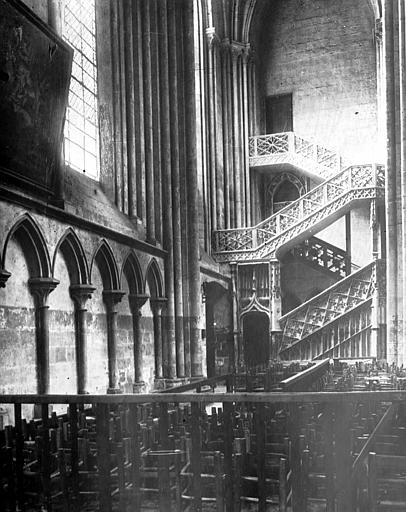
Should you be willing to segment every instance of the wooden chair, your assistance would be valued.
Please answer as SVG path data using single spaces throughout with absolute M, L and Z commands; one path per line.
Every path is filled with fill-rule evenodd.
M 406 456 L 386 455 L 377 454 L 374 452 L 370 452 L 368 458 L 368 512 L 375 512 L 383 511 L 388 512 L 402 511 L 406 510 Z

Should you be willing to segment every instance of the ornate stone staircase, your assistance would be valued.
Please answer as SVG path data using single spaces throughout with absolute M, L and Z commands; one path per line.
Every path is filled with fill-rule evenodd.
M 344 278 L 352 272 L 358 270 L 359 266 L 355 265 L 351 260 L 346 251 L 327 242 L 316 237 L 311 237 L 300 244 L 292 248 L 284 258 L 284 262 L 292 260 L 301 261 L 320 271 L 324 271 L 334 276 L 338 279 Z
M 274 165 L 292 165 L 305 174 L 325 180 L 307 193 L 255 226 L 213 232 L 213 254 L 218 262 L 236 263 L 239 275 L 252 264 L 269 264 L 269 296 L 271 324 L 273 328 L 279 322 L 282 332 L 281 341 L 278 352 L 282 359 L 312 359 L 326 357 L 369 357 L 377 354 L 377 299 L 384 286 L 378 286 L 378 275 L 385 275 L 381 262 L 374 262 L 360 269 L 353 265 L 344 251 L 313 236 L 353 208 L 363 203 L 375 200 L 384 200 L 385 188 L 385 166 L 376 164 L 354 165 L 345 168 L 338 154 L 289 132 L 255 137 L 251 137 L 249 150 L 250 167 L 270 167 Z M 315 267 L 333 273 L 341 280 L 323 292 L 282 317 L 274 319 L 280 301 L 278 259 L 284 257 L 298 258 Z
M 258 261 L 275 258 L 290 248 L 308 238 L 336 220 L 345 213 L 357 203 L 378 198 L 384 198 L 384 165 L 367 164 L 365 165 L 351 166 L 328 179 L 286 207 L 255 226 L 251 227 L 213 231 L 213 253 L 218 262 L 233 262 Z
M 370 331 L 372 324 L 372 319 L 370 313 L 366 314 L 361 326 L 356 324 L 353 313 L 357 311 L 370 311 L 374 295 L 379 292 L 378 287 L 383 286 L 377 277 L 383 275 L 383 262 L 378 260 L 365 266 L 280 318 L 279 322 L 282 330 L 282 342 L 280 348 L 280 354 L 282 358 L 291 359 L 293 355 L 297 355 L 298 344 L 307 347 L 312 359 L 324 357 L 365 357 L 371 354 L 371 346 L 364 345 L 365 353 L 356 353 L 351 353 L 353 347 L 349 346 L 347 350 L 344 346 L 345 342 L 350 345 L 355 336 L 359 336 L 361 331 Z M 341 323 L 340 328 L 336 328 L 338 319 Z

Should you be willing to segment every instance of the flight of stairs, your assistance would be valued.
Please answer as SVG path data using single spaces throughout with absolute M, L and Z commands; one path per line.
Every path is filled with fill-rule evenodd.
M 384 198 L 384 167 L 380 165 L 369 165 L 352 166 L 336 174 L 270 217 L 253 227 L 213 231 L 213 254 L 218 262 L 252 262 L 274 258 L 328 226 L 348 211 L 357 203 L 378 198 Z
M 365 357 L 370 353 L 372 327 L 371 306 L 377 293 L 381 263 L 374 262 L 360 269 L 352 265 L 346 252 L 313 236 L 333 223 L 354 207 L 376 200 L 384 200 L 385 188 L 385 166 L 376 164 L 354 165 L 343 169 L 340 156 L 290 132 L 250 138 L 250 167 L 256 167 L 288 164 L 301 170 L 305 174 L 325 180 L 307 193 L 255 226 L 213 231 L 213 255 L 218 262 L 228 262 L 240 265 L 273 261 L 283 258 L 298 258 L 314 267 L 334 274 L 341 280 L 328 289 L 282 317 L 279 322 L 282 332 L 279 354 L 283 359 L 337 357 Z

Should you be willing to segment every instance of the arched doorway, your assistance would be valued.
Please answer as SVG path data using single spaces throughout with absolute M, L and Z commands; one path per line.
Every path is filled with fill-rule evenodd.
M 243 337 L 245 360 L 245 364 L 249 367 L 253 367 L 266 364 L 269 359 L 269 350 L 270 346 L 269 333 L 269 319 L 267 314 L 261 312 L 253 311 L 244 315 L 242 319 Z
M 291 172 L 282 172 L 272 177 L 268 183 L 266 190 L 265 212 L 266 216 L 271 215 L 286 207 L 290 203 L 296 200 L 306 192 L 306 187 L 304 181 Z

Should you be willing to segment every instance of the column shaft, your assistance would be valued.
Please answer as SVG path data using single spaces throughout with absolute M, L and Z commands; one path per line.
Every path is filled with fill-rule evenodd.
M 115 393 L 119 391 L 119 385 L 117 375 L 117 311 L 116 306 L 118 302 L 120 302 L 125 292 L 118 290 L 105 290 L 103 293 L 103 298 L 106 305 L 107 335 L 108 361 L 108 393 Z
M 128 214 L 131 216 L 137 216 L 137 195 L 136 172 L 136 153 L 135 142 L 136 138 L 135 131 L 135 103 L 134 80 L 136 79 L 134 73 L 134 59 L 133 36 L 133 10 L 131 0 L 124 0 L 123 4 L 124 12 L 124 51 L 125 73 L 125 88 L 126 110 L 127 138 L 128 183 Z
M 158 27 L 157 4 L 157 0 L 149 0 L 150 4 L 151 42 L 151 74 L 152 81 L 151 85 L 152 99 L 152 115 L 153 137 L 153 155 L 154 187 L 154 204 L 155 226 L 155 239 L 162 243 L 162 192 L 161 159 L 161 147 L 160 143 L 162 122 L 160 118 L 160 71 L 159 66 L 161 58 L 158 45 L 158 35 L 159 31 Z
M 228 45 L 222 45 L 221 66 L 222 73 L 221 78 L 222 90 L 221 90 L 223 110 L 222 111 L 223 137 L 223 158 L 224 180 L 224 204 L 225 228 L 228 229 L 231 227 L 230 211 L 230 192 L 229 188 L 230 172 L 230 164 L 229 153 L 230 149 L 229 138 L 228 105 L 228 87 L 227 89 L 228 78 L 227 73 L 229 50 Z
M 168 23 L 167 0 L 162 0 L 159 4 L 160 9 L 158 14 L 159 24 L 159 39 L 160 69 L 161 135 L 163 187 L 163 200 L 165 207 L 163 211 L 163 243 L 167 253 L 165 264 L 165 288 L 168 300 L 165 319 L 166 345 L 164 352 L 164 376 L 171 379 L 176 378 L 176 348 L 174 270 L 174 256 L 172 195 L 171 190 L 172 186 L 171 177 L 171 133 L 169 100 L 170 94 L 169 86 L 168 51 Z
M 215 109 L 214 68 L 214 28 L 207 28 L 208 52 L 208 103 L 209 125 L 209 163 L 208 170 L 210 179 L 209 196 L 210 212 L 208 209 L 206 214 L 210 213 L 209 231 L 216 230 L 217 228 L 217 191 L 216 168 L 216 132 Z
M 85 306 L 86 302 L 91 296 L 95 288 L 89 285 L 84 284 L 70 285 L 70 294 L 75 306 L 75 340 L 77 380 L 77 394 L 83 394 L 87 392 L 87 327 L 86 316 L 87 310 Z
M 248 48 L 245 48 L 242 57 L 242 89 L 243 107 L 242 111 L 243 115 L 243 148 L 242 146 L 243 158 L 242 170 L 245 186 L 245 219 L 244 221 L 245 225 L 249 225 L 251 220 L 251 201 L 249 161 L 249 151 L 248 147 L 249 141 L 249 119 L 250 115 L 248 97 Z
M 155 197 L 153 149 L 153 123 L 152 100 L 152 83 L 151 60 L 150 4 L 150 0 L 144 0 L 141 5 L 142 13 L 143 52 L 143 81 L 144 103 L 144 125 L 145 147 L 146 192 L 146 224 L 147 240 L 151 243 L 155 244 L 156 240 L 155 229 L 155 216 L 154 201 Z
M 120 64 L 119 45 L 118 34 L 119 30 L 118 13 L 118 4 L 112 1 L 110 14 L 111 26 L 111 41 L 112 63 L 112 78 L 113 100 L 113 114 L 114 136 L 114 151 L 115 169 L 114 176 L 115 180 L 114 195 L 116 205 L 121 211 L 123 206 L 122 197 L 122 180 L 123 164 L 121 140 L 122 139 L 121 126 L 121 110 L 120 87 Z
M 135 101 L 137 106 L 135 109 L 135 136 L 136 166 L 137 216 L 141 219 L 145 220 L 146 216 L 146 187 L 145 178 L 146 174 L 145 163 L 145 148 L 144 125 L 144 100 L 143 77 L 143 41 L 141 11 L 140 3 L 138 0 L 133 6 L 133 20 L 134 28 L 133 32 L 134 68 L 135 72 L 134 81 Z
M 240 106 L 239 101 L 238 72 L 238 67 L 239 51 L 232 47 L 232 75 L 231 77 L 232 81 L 233 113 L 232 117 L 233 121 L 233 140 L 234 184 L 234 201 L 235 221 L 236 227 L 242 227 L 241 202 L 241 167 L 240 156 L 239 109 Z
M 386 192 L 385 197 L 387 225 L 387 281 L 388 285 L 387 292 L 387 356 L 388 362 L 398 364 L 398 251 L 396 190 L 399 185 L 396 170 L 396 116 L 394 54 L 393 0 L 384 0 L 383 5 L 384 29 L 384 50 L 386 73 L 386 81 L 385 85 L 387 120 L 386 130 L 387 134 L 386 184 Z
M 178 106 L 177 102 L 178 94 L 178 68 L 176 46 L 177 35 L 176 32 L 176 25 L 175 6 L 173 1 L 168 2 L 168 25 L 169 91 L 171 101 L 169 102 L 170 112 L 170 139 L 172 182 L 172 211 L 173 215 L 172 222 L 173 231 L 174 283 L 175 315 L 176 349 L 176 358 L 177 376 L 182 378 L 185 374 L 185 360 L 183 322 L 183 293 L 182 270 L 181 208 L 180 199 L 180 180 L 179 157 L 179 127 Z
M 36 356 L 37 378 L 37 394 L 45 394 L 49 393 L 50 374 L 49 367 L 49 309 L 47 303 L 49 293 L 54 290 L 59 282 L 52 278 L 30 278 L 29 283 L 30 291 L 34 297 L 35 303 L 35 316 L 36 338 Z
M 202 376 L 201 345 L 201 340 L 199 327 L 200 305 L 199 227 L 198 218 L 197 162 L 196 139 L 197 135 L 196 130 L 195 79 L 195 71 L 194 32 L 193 6 L 192 2 L 187 2 L 185 8 L 185 26 L 187 27 L 185 51 L 185 93 L 186 158 L 188 203 L 188 224 L 189 272 L 190 339 L 191 349 L 191 377 Z

